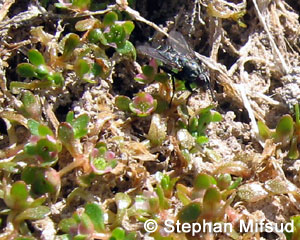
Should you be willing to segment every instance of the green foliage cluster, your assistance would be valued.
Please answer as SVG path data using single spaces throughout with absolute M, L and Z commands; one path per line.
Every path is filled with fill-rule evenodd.
M 291 115 L 285 115 L 281 117 L 277 125 L 275 130 L 272 130 L 267 127 L 262 121 L 258 121 L 259 134 L 264 140 L 269 139 L 273 139 L 275 143 L 280 143 L 280 145 L 283 149 L 289 147 L 288 157 L 291 159 L 297 159 L 299 158 L 299 154 L 298 145 L 300 141 L 300 119 L 299 106 L 297 103 L 294 107 L 295 111 L 295 122 L 293 119 Z

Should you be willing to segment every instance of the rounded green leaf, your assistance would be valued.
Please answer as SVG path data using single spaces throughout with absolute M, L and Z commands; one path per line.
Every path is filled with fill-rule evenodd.
M 16 72 L 21 76 L 24 77 L 32 78 L 37 76 L 36 71 L 36 67 L 33 65 L 29 63 L 20 63 L 22 64 L 18 64 Z
M 123 25 L 125 31 L 127 35 L 130 35 L 131 33 L 134 29 L 134 27 L 135 27 L 133 22 L 131 21 L 125 21 L 125 23 Z
M 12 186 L 10 193 L 13 200 L 17 202 L 25 202 L 27 199 L 29 195 L 26 184 L 22 181 L 16 181 Z
M 93 29 L 89 32 L 88 36 L 88 40 L 93 43 L 97 43 L 103 39 L 104 37 L 103 33 L 102 33 L 101 29 L 97 28 L 98 29 Z
M 266 124 L 259 120 L 258 119 L 257 126 L 258 124 L 259 135 L 265 140 L 271 138 L 272 134 L 270 129 L 266 126 Z
M 125 230 L 121 229 L 123 228 L 118 227 L 116 228 L 112 231 L 112 233 L 111 237 L 114 237 L 115 240 L 124 240 L 125 236 Z
M 28 56 L 29 60 L 33 65 L 38 66 L 46 63 L 45 62 L 43 55 L 39 52 L 39 51 L 35 49 L 32 49 L 28 51 Z
M 100 232 L 105 230 L 104 219 L 104 213 L 100 206 L 98 204 L 92 203 L 88 203 L 90 204 L 86 204 L 85 208 L 85 212 L 89 217 L 93 223 L 94 227 L 96 231 Z
M 154 68 L 151 66 L 147 65 L 142 67 L 142 71 L 145 76 L 149 78 L 152 78 L 154 76 L 155 72 Z
M 190 223 L 192 222 L 196 222 L 201 213 L 201 208 L 200 203 L 199 203 L 194 202 L 187 205 L 181 209 L 179 213 L 178 214 L 178 220 L 183 223 L 186 222 Z
M 58 227 L 60 230 L 66 233 L 69 233 L 71 227 L 75 226 L 77 223 L 75 219 L 73 218 L 65 218 L 67 219 L 63 219 L 59 222 Z
M 211 176 L 203 173 L 204 174 L 199 174 L 196 178 L 194 184 L 194 186 L 195 188 L 200 190 L 201 189 L 207 189 L 213 185 L 216 185 L 217 183 L 215 179 Z
M 124 45 L 120 48 L 115 49 L 119 52 L 119 53 L 124 55 L 128 55 L 132 56 L 132 57 L 135 61 L 136 57 L 136 50 L 134 46 L 130 41 L 126 40 L 125 45 Z
M 90 67 L 88 63 L 88 62 L 83 59 L 79 59 L 76 63 L 74 67 L 75 69 L 76 74 L 81 78 L 83 78 L 84 74 L 88 73 L 90 69 Z
M 49 71 L 46 65 L 42 64 L 38 66 L 37 66 L 36 70 L 37 76 L 39 79 L 44 79 L 49 73 Z
M 74 50 L 78 45 L 80 43 L 80 39 L 78 35 L 73 33 L 70 33 L 67 37 L 65 41 L 63 53 L 62 57 L 64 58 L 68 58 L 72 54 Z
M 110 26 L 110 31 L 106 33 L 104 33 L 105 37 L 109 44 L 110 43 L 115 43 L 117 47 L 117 48 L 121 48 L 125 45 L 126 41 L 126 34 L 124 28 L 121 26 L 116 24 L 112 24 L 114 25 Z
M 32 135 L 40 136 L 39 135 L 39 131 L 38 129 L 40 125 L 40 123 L 32 119 L 29 119 L 27 123 L 29 129 Z
M 104 17 L 103 21 L 104 25 L 108 26 L 114 24 L 114 22 L 118 20 L 118 16 L 117 13 L 113 12 L 115 11 L 110 11 L 112 12 L 107 13 Z
M 280 138 L 285 137 L 293 136 L 292 135 L 294 130 L 294 126 L 292 117 L 290 115 L 286 115 L 282 117 L 277 125 L 276 129 L 276 133 Z
M 39 206 L 34 208 L 29 208 L 25 210 L 20 214 L 16 217 L 15 221 L 18 222 L 20 222 L 24 220 L 38 220 L 44 218 L 51 212 L 49 208 L 50 207 L 43 206 Z
M 69 145 L 70 143 L 74 141 L 74 134 L 73 127 L 68 123 L 64 122 L 60 124 L 58 130 L 58 136 L 62 143 Z
M 117 96 L 115 99 L 115 104 L 118 109 L 124 111 L 128 111 L 126 112 L 130 111 L 129 106 L 129 105 L 131 102 L 130 98 L 129 98 L 126 96 Z

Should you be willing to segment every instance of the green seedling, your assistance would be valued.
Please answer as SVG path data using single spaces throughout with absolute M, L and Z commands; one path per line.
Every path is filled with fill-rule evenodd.
M 106 145 L 103 143 L 98 143 L 96 147 L 93 151 L 90 157 L 90 164 L 92 168 L 94 174 L 99 175 L 101 175 L 109 172 L 117 166 L 117 160 L 115 157 L 115 153 L 108 151 Z
M 289 147 L 289 151 L 288 156 L 291 159 L 297 159 L 299 156 L 298 143 L 300 143 L 300 121 L 299 106 L 297 103 L 294 108 L 295 110 L 295 121 L 293 121 L 293 118 L 289 115 L 284 115 L 279 121 L 277 125 L 275 130 L 271 129 L 268 128 L 262 121 L 258 121 L 258 125 L 259 133 L 263 140 L 269 139 L 273 139 L 277 143 L 281 143 L 281 147 L 286 148 L 284 147 Z
M 198 112 L 195 116 L 190 117 L 187 110 L 184 106 L 180 106 L 178 109 L 179 113 L 180 113 L 181 119 L 178 124 L 180 128 L 187 129 L 190 134 L 195 138 L 197 144 L 202 144 L 207 143 L 209 139 L 205 136 L 205 132 L 208 125 L 213 122 L 219 122 L 222 120 L 222 116 L 217 112 L 215 112 L 211 111 L 213 107 L 214 106 L 210 106 L 200 110 Z
M 41 106 L 38 97 L 29 91 L 26 91 L 26 90 L 22 92 L 22 96 L 21 100 L 23 104 L 22 105 L 19 109 L 23 116 L 27 118 L 31 118 L 37 121 L 39 121 L 41 118 Z
M 50 67 L 46 65 L 43 55 L 36 49 L 32 49 L 28 51 L 28 56 L 30 63 L 22 63 L 17 66 L 17 73 L 21 76 L 27 78 L 36 78 L 40 80 L 35 80 L 29 83 L 23 82 L 14 82 L 16 81 L 11 82 L 10 87 L 12 89 L 18 89 L 20 88 L 33 90 L 34 89 L 41 88 L 58 87 L 62 87 L 64 83 L 64 78 L 60 72 L 56 72 Z
M 62 148 L 61 143 L 54 136 L 53 132 L 45 125 L 41 124 L 33 119 L 28 119 L 28 126 L 32 136 L 29 143 L 25 145 L 24 149 L 24 153 L 29 157 L 35 159 L 35 163 L 39 163 L 42 166 L 52 166 L 57 162 L 58 158 L 58 154 Z
M 149 94 L 145 92 L 139 92 L 131 101 L 128 97 L 124 96 L 120 96 L 116 97 L 115 103 L 118 108 L 123 111 L 130 111 L 139 117 L 144 117 L 148 116 L 155 111 L 155 110 L 157 106 L 157 100 L 155 99 Z
M 7 221 L 13 224 L 14 228 L 16 232 L 21 231 L 20 234 L 30 235 L 30 231 L 27 226 L 26 220 L 32 221 L 44 218 L 50 213 L 50 209 L 47 207 L 42 205 L 46 198 L 45 197 L 41 197 L 35 200 L 31 198 L 25 182 L 21 181 L 16 181 L 18 182 L 13 183 L 11 187 L 5 185 L 3 199 L 6 205 L 9 209 L 2 211 L 1 210 L 1 214 L 5 214 L 9 216 L 7 216 Z
M 41 195 L 47 193 L 58 193 L 60 189 L 61 183 L 60 177 L 57 171 L 52 168 L 48 167 L 44 168 L 42 167 L 28 166 L 23 169 L 21 178 L 24 181 L 28 184 L 31 184 L 31 190 L 33 194 Z
M 94 203 L 87 203 L 84 210 L 79 209 L 75 212 L 71 218 L 67 218 L 60 221 L 58 228 L 63 232 L 67 233 L 67 237 L 74 239 L 92 239 L 93 234 L 103 232 L 105 231 L 104 218 L 104 213 L 102 209 L 98 204 Z
M 74 157 L 78 157 L 76 156 L 80 155 L 78 147 L 79 143 L 79 139 L 86 135 L 88 133 L 88 129 L 87 129 L 89 121 L 89 118 L 87 114 L 83 114 L 75 118 L 73 112 L 69 112 L 66 118 L 66 122 L 60 123 L 60 124 L 58 128 L 58 138 L 62 143 L 68 150 L 72 155 Z

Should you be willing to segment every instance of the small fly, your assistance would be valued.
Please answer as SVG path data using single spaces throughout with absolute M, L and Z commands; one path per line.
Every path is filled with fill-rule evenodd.
M 138 46 L 137 50 L 144 54 L 154 58 L 163 62 L 166 66 L 161 67 L 164 71 L 181 80 L 185 80 L 185 85 L 188 90 L 192 90 L 191 84 L 195 84 L 199 85 L 208 86 L 211 92 L 212 97 L 214 98 L 210 83 L 209 75 L 203 64 L 198 64 L 194 51 L 190 48 L 183 35 L 174 30 L 169 33 L 168 43 L 165 49 L 157 49 L 146 45 Z M 178 73 L 173 72 L 172 68 L 178 69 Z

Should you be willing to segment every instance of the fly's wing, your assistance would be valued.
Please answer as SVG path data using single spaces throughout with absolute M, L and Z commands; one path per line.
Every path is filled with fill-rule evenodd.
M 192 58 L 191 56 L 193 52 L 186 41 L 184 37 L 181 33 L 174 30 L 172 30 L 169 34 L 170 37 L 168 39 L 169 43 L 175 51 L 179 54 L 181 54 L 185 56 L 186 57 Z
M 137 49 L 139 52 L 143 54 L 151 57 L 155 59 L 159 60 L 168 65 L 175 67 L 177 67 L 177 65 L 171 60 L 173 59 L 167 58 L 168 54 L 164 54 L 164 52 L 151 47 L 147 45 L 140 45 L 142 46 L 138 46 Z

